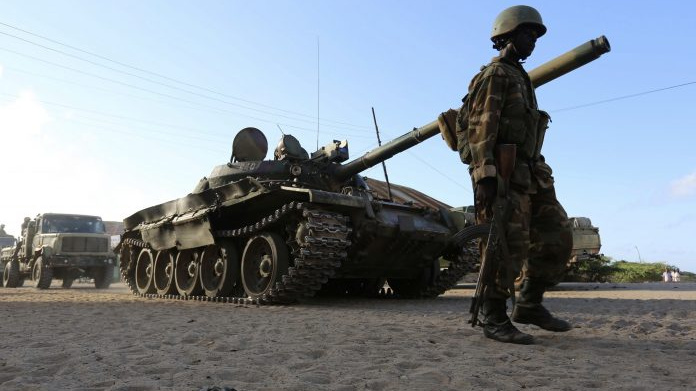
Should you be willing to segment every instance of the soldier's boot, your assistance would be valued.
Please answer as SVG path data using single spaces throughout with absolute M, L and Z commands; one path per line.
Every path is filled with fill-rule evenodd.
M 558 332 L 562 332 L 569 331 L 572 327 L 570 323 L 564 320 L 555 317 L 541 304 L 546 287 L 542 282 L 527 278 L 522 281 L 519 297 L 512 312 L 512 321 L 524 324 L 532 324 L 549 331 Z
M 522 332 L 513 325 L 508 316 L 506 310 L 506 301 L 503 299 L 486 299 L 483 304 L 481 312 L 483 316 L 482 326 L 483 326 L 484 335 L 488 338 L 506 343 L 523 344 L 527 345 L 534 343 L 534 338 L 530 335 Z

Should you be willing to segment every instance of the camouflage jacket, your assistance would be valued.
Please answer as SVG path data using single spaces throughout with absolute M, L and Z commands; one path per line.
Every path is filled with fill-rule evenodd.
M 469 170 L 474 183 L 486 177 L 495 177 L 497 173 L 494 155 L 495 144 L 511 143 L 517 145 L 517 158 L 511 182 L 516 187 L 528 193 L 536 192 L 537 186 L 547 188 L 553 185 L 551 169 L 544 161 L 541 151 L 545 131 L 549 121 L 548 113 L 538 110 L 535 93 L 528 75 L 521 65 L 500 57 L 495 57 L 490 64 L 482 68 L 481 72 L 474 77 L 469 86 L 468 108 L 469 112 L 469 142 L 472 156 Z

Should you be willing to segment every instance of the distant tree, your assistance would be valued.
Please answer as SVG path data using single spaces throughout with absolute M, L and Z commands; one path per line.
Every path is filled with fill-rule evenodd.
M 662 281 L 662 274 L 665 269 L 675 270 L 676 267 L 663 262 L 654 262 L 650 263 L 642 262 L 631 262 L 624 260 L 615 260 L 608 256 L 600 255 L 600 256 L 575 262 L 569 268 L 563 281 L 576 282 L 649 282 Z M 682 282 L 696 282 L 696 274 L 684 271 L 680 271 Z

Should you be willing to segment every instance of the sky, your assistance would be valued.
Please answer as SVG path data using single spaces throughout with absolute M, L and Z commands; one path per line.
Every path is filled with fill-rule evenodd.
M 23 217 L 46 212 L 93 214 L 117 221 L 147 207 L 184 196 L 215 166 L 228 161 L 234 136 L 243 127 L 254 126 L 265 132 L 272 150 L 283 131 L 297 137 L 309 152 L 336 139 L 348 141 L 352 159 L 377 146 L 371 110 L 375 110 L 383 142 L 433 121 L 439 113 L 458 106 L 472 76 L 496 54 L 489 40 L 493 20 L 502 9 L 519 3 L 507 1 L 330 1 L 308 0 L 278 1 L 76 1 L 3 0 L 0 7 L 0 221 L 16 236 Z M 553 117 L 542 152 L 554 170 L 557 195 L 570 216 L 588 216 L 600 230 L 605 255 L 630 261 L 663 262 L 696 272 L 696 174 L 695 57 L 688 40 L 696 36 L 695 1 L 528 1 L 540 11 L 548 30 L 524 66 L 529 70 L 589 40 L 606 34 L 613 50 L 596 61 L 537 89 L 539 105 Z M 474 201 L 466 168 L 438 135 L 388 161 L 389 180 L 424 192 L 452 206 L 469 205 Z M 383 179 L 381 166 L 365 171 L 366 176 Z

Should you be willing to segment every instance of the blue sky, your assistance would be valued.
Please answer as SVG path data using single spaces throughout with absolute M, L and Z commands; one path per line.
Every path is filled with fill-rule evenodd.
M 319 142 L 322 146 L 334 139 L 348 139 L 352 158 L 376 146 L 370 108 L 374 106 L 384 141 L 434 120 L 440 112 L 458 105 L 473 74 L 495 54 L 488 37 L 497 12 L 518 2 L 426 1 L 8 1 L 0 3 L 0 155 L 1 162 L 0 219 L 16 235 L 22 217 L 46 211 L 98 214 L 109 220 L 120 220 L 142 208 L 186 195 L 216 165 L 228 160 L 233 136 L 243 127 L 256 126 L 265 132 L 271 145 L 280 137 L 278 126 L 299 138 L 309 151 L 316 147 L 317 107 L 320 119 Z M 557 194 L 570 216 L 588 216 L 600 229 L 605 254 L 622 260 L 665 261 L 687 270 L 696 270 L 696 176 L 694 98 L 696 84 L 571 110 L 575 106 L 696 81 L 694 55 L 687 46 L 696 33 L 693 17 L 696 3 L 688 1 L 599 2 L 533 1 L 549 29 L 526 64 L 528 70 L 590 39 L 606 34 L 613 51 L 583 68 L 538 89 L 540 107 L 550 112 L 553 121 L 543 151 L 555 171 Z M 451 205 L 471 204 L 472 196 L 467 170 L 437 136 L 387 162 L 391 181 L 424 191 Z M 380 166 L 367 171 L 367 175 L 382 179 Z

